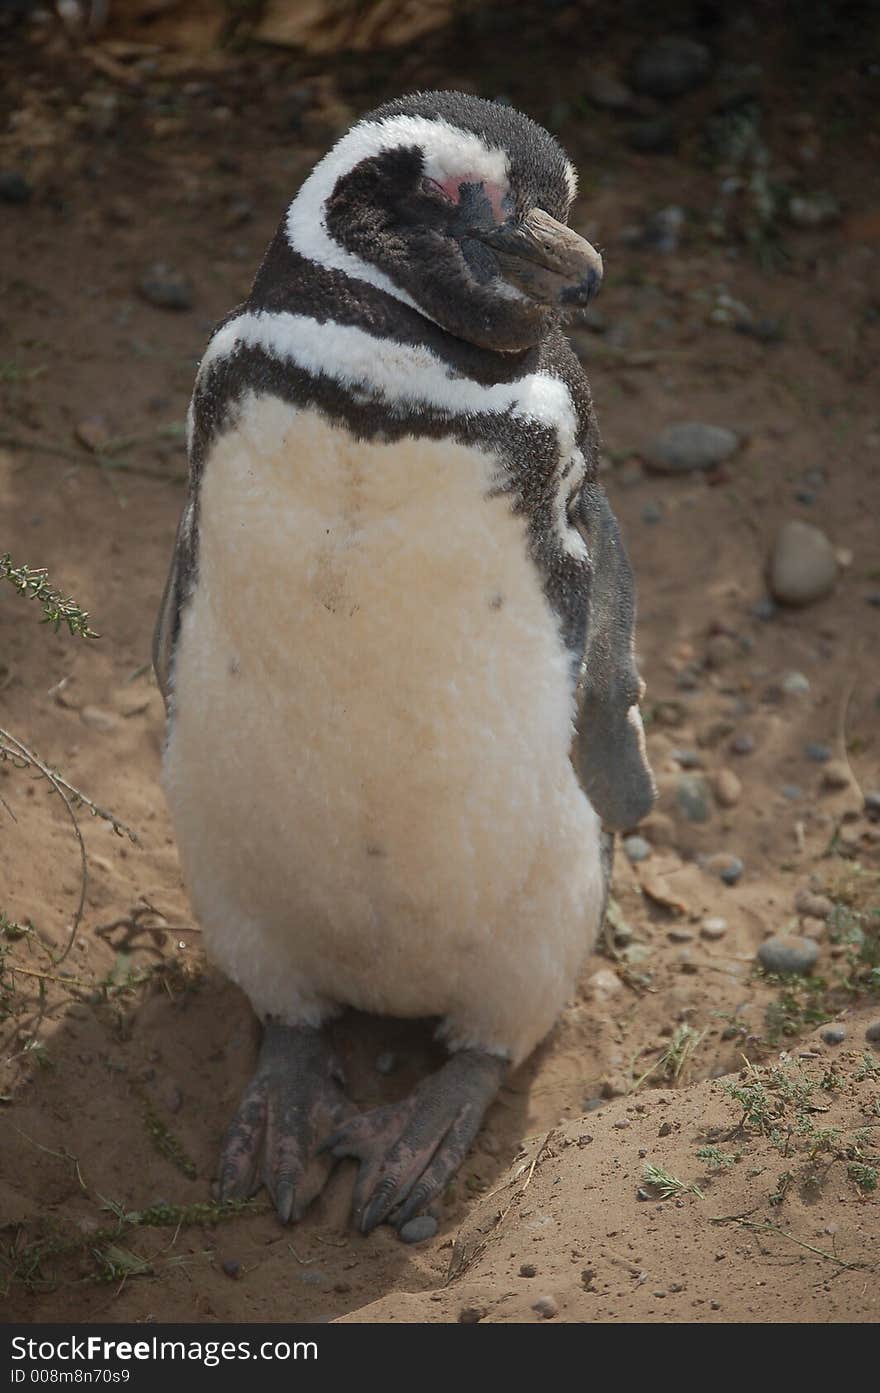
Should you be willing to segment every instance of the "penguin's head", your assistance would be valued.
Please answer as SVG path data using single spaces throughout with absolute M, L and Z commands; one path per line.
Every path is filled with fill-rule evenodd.
M 293 249 L 310 260 L 380 287 L 459 338 L 493 351 L 520 351 L 538 342 L 563 311 L 585 306 L 598 289 L 602 275 L 601 255 L 565 224 L 576 189 L 576 173 L 557 143 L 543 128 L 512 108 L 460 93 L 440 92 L 403 97 L 383 106 L 353 126 L 311 173 L 287 213 L 286 234 Z

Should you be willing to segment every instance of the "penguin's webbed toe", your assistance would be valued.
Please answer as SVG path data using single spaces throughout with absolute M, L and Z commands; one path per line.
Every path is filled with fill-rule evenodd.
M 223 1141 L 219 1170 L 219 1199 L 248 1198 L 265 1183 L 281 1221 L 299 1220 L 325 1184 L 334 1163 L 323 1144 L 355 1109 L 342 1090 L 338 1068 L 329 1046 L 319 1031 L 308 1027 L 286 1027 L 270 1021 L 266 1027 L 257 1069 Z
M 352 1203 L 354 1218 L 364 1234 L 387 1220 L 398 1228 L 427 1207 L 441 1193 L 466 1156 L 507 1068 L 505 1060 L 478 1050 L 464 1050 L 454 1055 L 438 1072 L 422 1082 L 408 1097 L 396 1104 L 385 1105 L 351 1119 L 325 1144 L 335 1158 L 354 1157 L 360 1162 Z

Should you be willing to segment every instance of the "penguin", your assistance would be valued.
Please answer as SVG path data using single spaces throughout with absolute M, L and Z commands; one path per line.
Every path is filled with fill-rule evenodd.
M 589 386 L 561 328 L 566 314 L 588 305 L 602 280 L 602 256 L 567 225 L 577 174 L 553 136 L 516 109 L 452 91 L 401 96 L 359 120 L 314 168 L 287 209 L 245 301 L 218 326 L 200 362 L 188 418 L 189 485 L 155 633 L 154 661 L 167 712 L 162 774 L 187 884 L 209 956 L 245 991 L 264 1029 L 256 1071 L 220 1148 L 220 1198 L 247 1197 L 265 1184 L 281 1222 L 300 1219 L 341 1157 L 357 1160 L 352 1217 L 365 1234 L 384 1221 L 400 1227 L 435 1202 L 463 1160 L 502 1081 L 548 1033 L 568 1000 L 604 918 L 613 832 L 636 825 L 655 797 L 638 707 L 643 691 L 634 656 L 635 586 L 619 528 L 597 477 L 599 439 Z M 402 1101 L 360 1113 L 351 1103 L 324 1027 L 347 1008 L 398 1018 L 434 1018 L 449 1059 Z

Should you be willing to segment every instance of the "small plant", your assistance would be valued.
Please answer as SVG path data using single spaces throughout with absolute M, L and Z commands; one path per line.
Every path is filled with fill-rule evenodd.
M 661 1199 L 668 1199 L 690 1193 L 701 1199 L 705 1196 L 696 1184 L 684 1182 L 663 1168 L 646 1162 L 643 1173 L 643 1178 L 646 1184 L 652 1188 Z
M 46 568 L 31 568 L 25 565 L 13 566 L 10 554 L 6 552 L 0 559 L 0 579 L 8 580 L 20 594 L 39 603 L 43 611 L 43 623 L 51 624 L 56 632 L 65 623 L 71 635 L 86 638 L 99 637 L 88 625 L 89 615 L 70 597 L 65 597 L 50 586 Z
M 706 1162 L 710 1169 L 717 1170 L 731 1168 L 740 1158 L 741 1153 L 726 1153 L 716 1146 L 712 1145 L 707 1145 L 698 1149 L 696 1153 L 697 1157 Z
M 849 1177 L 861 1191 L 876 1191 L 878 1184 L 878 1168 L 859 1161 L 853 1161 L 848 1164 L 847 1172 Z

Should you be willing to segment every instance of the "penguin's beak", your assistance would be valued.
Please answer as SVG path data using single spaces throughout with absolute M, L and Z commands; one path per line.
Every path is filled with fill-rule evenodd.
M 603 266 L 601 255 L 590 243 L 541 209 L 536 207 L 521 221 L 509 221 L 487 230 L 475 230 L 472 234 L 495 252 L 504 279 L 534 300 L 566 308 L 585 308 L 598 290 L 602 280 Z

